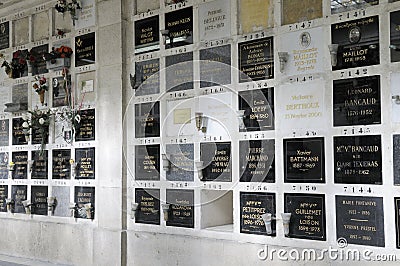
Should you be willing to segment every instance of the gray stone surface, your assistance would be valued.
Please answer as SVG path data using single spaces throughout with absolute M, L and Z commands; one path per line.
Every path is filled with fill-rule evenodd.
M 57 203 L 56 207 L 54 211 L 54 216 L 69 217 L 70 215 L 69 202 L 70 204 L 70 188 L 68 187 L 59 186 L 55 186 L 53 187 L 52 188 L 52 196 L 56 197 Z
M 193 174 L 194 166 L 194 144 L 171 144 L 166 146 L 166 155 L 168 156 L 170 163 L 170 169 L 166 175 L 167 180 L 174 181 L 194 181 L 194 172 Z
M 200 50 L 200 87 L 206 87 L 213 86 L 231 84 L 231 45 L 226 45 L 207 49 Z

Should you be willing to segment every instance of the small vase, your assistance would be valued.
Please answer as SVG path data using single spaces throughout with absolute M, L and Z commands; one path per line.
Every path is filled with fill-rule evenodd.
M 44 104 L 45 90 L 42 90 L 39 92 L 40 102 L 42 105 L 43 107 Z

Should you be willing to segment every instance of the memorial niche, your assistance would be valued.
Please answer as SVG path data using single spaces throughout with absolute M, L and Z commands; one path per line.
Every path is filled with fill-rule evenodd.
M 3 119 L 5 120 L 0 120 L 0 146 L 8 146 L 9 144 L 9 120 L 7 119 Z
M 230 0 L 217 0 L 215 1 L 202 3 L 199 7 L 199 18 L 198 23 L 200 39 L 202 41 L 221 39 L 230 37 L 231 29 L 231 7 Z
M 154 145 L 141 145 L 135 146 L 135 180 L 160 180 L 160 144 Z
M 282 25 L 285 25 L 295 23 L 302 22 L 319 18 L 323 16 L 322 0 L 282 0 Z
M 7 22 L 0 23 L 0 50 L 9 48 L 10 44 L 10 30 L 9 21 L 5 21 Z
M 0 179 L 8 179 L 8 175 L 9 171 L 8 168 L 9 160 L 9 156 L 7 152 L 0 152 Z
M 215 86 L 230 84 L 231 82 L 231 46 L 226 44 L 225 46 L 215 47 L 207 49 L 200 50 L 200 88 Z
M 399 134 L 395 134 L 394 136 L 393 134 L 393 169 L 394 181 L 394 185 L 400 185 L 400 136 Z
M 316 194 L 284 193 L 285 205 L 285 213 L 291 213 L 289 228 L 289 237 L 296 238 L 326 241 L 326 223 L 325 200 L 325 194 Z
M 135 54 L 139 54 L 142 53 L 155 51 L 160 49 L 159 38 L 160 33 L 159 28 L 159 16 L 155 16 L 141 20 L 135 21 Z
M 68 106 L 71 104 L 71 75 L 67 75 L 66 77 L 59 77 L 53 78 L 52 82 L 53 90 L 53 107 Z
M 151 60 L 139 62 L 136 62 L 135 67 L 135 75 L 133 78 L 133 89 L 135 89 L 135 96 L 140 96 L 154 94 L 159 93 L 160 89 L 160 76 L 159 72 L 160 68 L 160 59 L 155 59 Z
M 94 32 L 83 35 L 75 37 L 75 67 L 86 66 L 84 65 L 94 64 L 96 59 L 95 54 L 95 34 Z
M 324 138 L 319 137 L 317 138 L 303 138 L 285 139 L 283 140 L 284 148 L 284 179 L 285 183 L 291 182 L 296 183 L 325 183 L 325 165 L 324 142 Z
M 381 124 L 381 112 L 380 89 L 380 76 L 369 76 L 371 77 L 366 77 L 350 79 L 336 80 L 333 81 L 333 106 L 334 110 L 333 114 L 334 118 L 334 126 L 366 125 L 371 124 Z
M 271 183 L 275 182 L 275 140 L 244 140 L 239 142 L 239 162 L 240 182 L 266 182 Z
M 46 61 L 43 57 L 43 55 L 48 53 L 49 49 L 48 44 L 47 44 L 39 46 L 35 47 L 34 47 L 30 50 L 32 66 L 32 75 L 37 75 L 41 74 L 48 73 L 48 70 L 46 65 Z M 34 57 L 34 61 L 32 61 L 32 56 Z
M 41 215 L 47 215 L 48 213 L 47 199 L 48 195 L 48 187 L 46 186 L 32 186 L 31 189 L 31 204 L 32 202 L 31 212 L 32 214 Z
M 71 150 L 67 149 L 63 150 L 53 150 L 52 153 L 52 179 L 70 179 L 71 177 L 71 167 L 70 163 L 71 155 Z
M 400 249 L 400 199 L 399 197 L 395 197 L 397 198 L 394 198 L 395 208 L 395 214 L 396 232 L 396 248 L 399 249 Z M 0 199 L 1 201 L 1 197 L 0 195 Z M 0 207 L 1 209 L 1 204 Z
M 5 103 L 6 107 L 5 112 L 11 112 L 24 111 L 28 110 L 28 85 L 29 84 L 26 83 L 22 84 L 12 85 L 12 102 L 10 103 Z
M 264 89 L 248 91 L 243 91 L 239 92 L 239 110 L 243 111 L 243 125 L 241 126 L 239 125 L 239 131 L 242 132 L 257 131 L 274 130 L 274 119 L 273 115 L 274 111 L 274 88 L 264 88 Z
M 12 179 L 27 179 L 28 159 L 28 152 L 26 151 L 22 151 L 20 152 L 12 152 L 12 162 L 14 162 L 14 169 L 12 172 Z
M 334 179 L 335 183 L 350 184 L 369 184 L 382 185 L 382 160 L 381 137 L 380 135 L 369 135 L 367 136 L 350 136 L 334 137 Z
M 135 138 L 160 137 L 160 109 L 159 102 L 155 102 L 153 103 L 149 103 L 135 104 Z
M 194 171 L 194 144 L 167 144 L 166 147 L 166 154 L 170 163 L 170 168 L 166 174 L 166 179 L 170 181 L 193 181 L 194 179 L 193 171 Z
M 344 22 L 331 25 L 332 44 L 338 44 L 337 57 L 337 65 L 332 66 L 332 70 L 336 70 L 366 66 L 380 64 L 379 49 L 379 23 L 378 16 L 375 16 L 346 22 Z
M 166 67 L 167 65 L 166 74 L 166 91 L 168 92 L 186 90 L 193 89 L 193 52 L 187 52 L 189 53 L 184 53 L 176 55 L 168 56 L 166 58 Z
M 276 236 L 276 201 L 274 193 L 248 192 L 240 192 L 240 233 L 253 234 L 268 235 L 266 229 L 265 224 L 261 216 L 266 213 L 272 213 L 272 219 L 271 224 L 272 234 L 268 234 L 271 236 Z
M 76 218 L 89 219 L 94 219 L 95 211 L 95 188 L 93 187 L 84 187 L 79 186 L 75 187 L 75 201 L 76 205 L 75 216 Z
M 165 29 L 167 32 L 163 38 L 165 38 L 165 48 L 169 49 L 173 47 L 177 47 L 187 45 L 193 43 L 193 7 L 186 8 L 171 12 L 165 14 Z
M 8 186 L 6 185 L 0 185 L 0 212 L 7 212 L 7 209 L 6 200 L 8 197 Z
M 135 188 L 135 201 L 138 205 L 135 215 L 135 223 L 153 224 L 160 225 L 160 190 L 156 189 L 151 189 Z
M 48 151 L 46 150 L 42 153 L 39 151 L 32 151 L 32 160 L 33 160 L 31 168 L 31 178 L 34 179 L 47 179 L 48 177 Z
M 331 13 L 334 14 L 353 10 L 357 9 L 361 9 L 380 4 L 379 3 L 379 0 L 365 0 L 361 1 L 347 0 L 343 0 L 339 1 L 335 0 L 331 0 Z M 391 0 L 389 0 L 390 3 Z
M 95 148 L 80 148 L 75 150 L 75 154 L 76 170 L 75 168 L 76 174 L 75 179 L 95 179 Z
M 274 78 L 274 66 L 273 41 L 273 37 L 269 37 L 260 39 L 244 42 L 238 44 L 239 57 L 238 58 L 239 62 L 238 63 L 240 72 L 239 73 L 239 82 L 247 82 L 252 80 L 254 81 Z
M 245 34 L 265 30 L 274 26 L 274 5 L 273 0 L 240 0 L 239 3 L 239 34 Z
M 400 60 L 400 11 L 390 12 L 390 47 L 389 45 L 391 56 L 391 62 L 399 62 Z
M 336 195 L 336 227 L 337 239 L 344 238 L 348 244 L 353 244 L 373 246 L 384 247 L 385 245 L 384 223 L 383 202 L 383 198 L 379 197 L 344 196 L 340 196 Z
M 23 125 L 24 121 L 22 118 L 13 118 L 12 121 L 12 145 L 24 145 L 28 144 L 27 138 L 26 137 L 24 133 L 22 123 Z
M 88 109 L 84 110 L 80 110 L 79 113 L 80 117 L 80 121 L 77 125 L 76 128 L 75 137 L 75 141 L 88 141 L 95 140 L 95 109 Z
M 190 228 L 194 228 L 194 190 L 184 190 L 166 189 L 166 198 L 167 202 L 170 206 L 168 212 L 168 220 L 166 223 L 167 226 L 185 227 Z
M 25 213 L 25 209 L 22 203 L 22 201 L 26 200 L 27 198 L 27 186 L 25 185 L 12 185 L 11 192 L 11 197 L 13 201 L 14 199 L 14 212 L 17 213 Z
M 202 177 L 201 181 L 230 182 L 232 180 L 231 171 L 231 142 L 222 142 L 220 143 L 200 143 L 200 160 L 203 162 Z

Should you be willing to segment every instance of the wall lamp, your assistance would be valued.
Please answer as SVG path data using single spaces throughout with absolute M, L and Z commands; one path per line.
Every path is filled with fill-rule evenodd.
M 288 52 L 278 52 L 278 54 L 280 65 L 280 71 L 282 74 L 284 70 L 287 62 L 289 58 L 289 56 Z
M 239 110 L 238 112 L 237 110 L 237 115 L 239 123 L 239 129 L 245 129 L 244 119 L 245 111 L 246 110 Z
M 136 203 L 132 201 L 131 204 L 131 219 L 135 219 L 136 215 L 136 212 L 139 205 L 139 203 Z
M 162 210 L 163 210 L 164 220 L 167 221 L 169 220 L 169 216 L 168 213 L 169 215 L 170 204 L 164 203 L 166 204 L 161 204 Z
M 163 170 L 167 172 L 170 170 L 171 164 L 171 163 L 166 154 L 162 154 Z
M 71 158 L 69 161 L 69 162 L 71 166 L 71 171 L 73 176 L 75 177 L 77 175 L 78 167 L 78 163 L 74 161 L 75 160 Z
M 281 213 L 282 220 L 284 229 L 284 233 L 286 237 L 289 236 L 289 227 L 291 215 L 291 213 Z
M 15 203 L 14 199 L 10 198 L 7 198 L 6 200 L 7 212 L 10 213 L 14 213 L 14 207 Z
M 204 162 L 202 161 L 195 161 L 195 166 L 197 170 L 198 174 L 198 178 L 199 178 L 201 182 L 203 178 L 203 175 L 202 171 L 204 167 Z
M 33 171 L 33 166 L 35 161 L 33 160 L 28 160 L 28 171 L 31 172 Z
M 167 45 L 167 39 L 169 39 L 169 43 L 170 47 L 173 47 L 173 37 L 171 35 L 169 30 L 167 29 L 163 29 L 165 30 L 160 30 L 160 32 L 163 38 L 163 44 L 166 45 Z
M 204 116 L 202 112 L 197 112 L 196 111 L 195 116 L 196 127 L 198 131 L 203 131 L 201 132 L 206 133 L 207 129 L 208 119 L 208 117 Z
M 266 230 L 267 235 L 271 235 L 272 233 L 272 214 L 270 213 L 265 213 L 261 215 L 261 217 L 264 223 Z
M 32 205 L 33 205 L 30 200 L 25 200 L 23 201 L 22 202 L 22 203 L 25 209 L 25 213 L 28 215 L 30 215 L 32 210 Z
M 331 64 L 333 67 L 337 65 L 337 54 L 339 46 L 338 44 L 332 44 L 328 45 L 328 46 L 331 58 Z
M 47 198 L 48 204 L 48 210 L 51 216 L 54 214 L 55 209 L 57 205 L 57 201 L 56 197 L 52 196 L 54 197 L 49 197 Z

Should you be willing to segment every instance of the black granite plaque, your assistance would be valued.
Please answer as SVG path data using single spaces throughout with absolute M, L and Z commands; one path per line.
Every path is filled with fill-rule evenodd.
M 32 205 L 31 212 L 32 214 L 41 215 L 46 215 L 47 217 L 48 211 L 47 201 L 48 193 L 48 187 L 46 186 L 32 186 L 31 189 L 31 201 Z
M 8 186 L 6 185 L 0 185 L 0 212 L 7 212 L 7 209 L 6 200 L 8 197 Z
M 393 136 L 393 169 L 394 181 L 394 185 L 400 185 L 400 135 L 398 134 L 394 135 Z
M 37 128 L 32 128 L 32 132 L 31 139 L 32 144 L 41 144 L 42 142 L 46 144 L 48 143 L 49 137 L 49 126 L 47 126 L 47 129 L 44 134 L 41 133 L 41 129 Z
M 0 120 L 0 146 L 8 146 L 9 144 L 9 120 L 7 119 L 3 119 L 5 120 Z
M 26 140 L 22 125 L 24 121 L 22 118 L 13 118 L 12 121 L 12 144 L 15 145 L 24 145 L 28 144 L 27 140 Z
M 379 197 L 344 196 L 336 195 L 336 225 L 337 239 L 344 238 L 348 244 L 353 244 L 373 246 L 384 247 L 385 245 L 384 221 L 383 202 L 383 198 Z
M 138 203 L 138 206 L 135 217 L 135 222 L 138 223 L 153 224 L 160 225 L 160 190 L 156 189 L 151 189 L 135 188 L 135 202 Z
M 301 138 L 285 139 L 283 140 L 284 152 L 284 182 L 286 183 L 290 182 L 297 183 L 325 183 L 325 167 L 324 144 L 324 138 L 320 137 L 316 138 Z
M 357 9 L 362 9 L 379 4 L 379 0 L 364 0 L 360 1 L 346 0 L 336 1 L 338 0 L 331 0 L 331 13 L 333 14 L 343 12 L 345 12 Z M 390 3 L 391 0 L 389 0 Z
M 41 74 L 48 73 L 48 70 L 46 66 L 46 61 L 43 57 L 43 54 L 45 54 L 49 52 L 49 45 L 47 44 L 45 44 L 40 46 L 34 47 L 31 49 L 31 53 L 34 54 L 35 58 L 32 69 L 32 73 L 33 75 L 37 75 Z
M 239 128 L 239 132 L 256 131 L 274 130 L 274 88 L 264 88 L 264 89 L 239 92 L 239 110 L 244 111 L 243 121 L 244 127 L 243 126 Z
M 11 197 L 14 201 L 14 212 L 17 213 L 25 213 L 25 209 L 22 203 L 22 201 L 26 200 L 27 198 L 27 186 L 25 185 L 12 185 L 11 192 Z
M 96 59 L 95 54 L 95 34 L 94 32 L 83 35 L 75 37 L 75 67 L 83 66 L 85 65 L 94 64 Z
M 231 171 L 231 142 L 222 142 L 220 143 L 200 143 L 200 158 L 203 162 L 202 177 L 202 181 L 230 182 L 232 180 Z
M 160 68 L 160 59 L 154 59 L 152 60 L 137 62 L 135 65 L 135 70 L 134 87 L 136 96 L 140 96 L 159 93 L 160 89 L 160 76 L 159 72 Z
M 84 187 L 78 186 L 76 187 L 75 188 L 75 202 L 77 205 L 76 218 L 90 219 L 94 219 L 95 211 L 95 188 L 93 187 Z
M 0 23 L 0 50 L 5 49 L 10 47 L 10 30 L 9 21 L 5 21 L 7 22 Z
M 166 74 L 166 90 L 167 92 L 184 90 L 193 89 L 193 52 L 187 52 L 189 53 L 184 53 L 176 55 L 168 56 L 166 58 L 166 67 L 167 65 Z
M 379 185 L 382 184 L 382 160 L 381 135 L 369 135 L 367 136 L 350 136 L 334 137 L 334 165 L 335 169 L 334 176 L 335 183 L 354 184 L 375 184 Z
M 95 148 L 80 148 L 75 150 L 75 160 L 77 164 L 76 175 L 75 179 L 95 179 Z
M 170 206 L 168 213 L 168 221 L 166 222 L 167 226 L 172 226 L 183 227 L 194 228 L 194 190 L 188 190 L 166 189 L 166 198 L 167 202 Z
M 200 50 L 200 88 L 206 87 L 224 85 L 231 83 L 231 45 L 228 44 L 223 46 Z
M 240 192 L 240 233 L 254 234 L 267 235 L 265 225 L 261 215 L 267 213 L 271 213 L 273 218 L 271 222 L 272 236 L 276 236 L 276 201 L 274 193 Z
M 391 58 L 391 62 L 399 62 L 400 60 L 400 11 L 395 11 L 390 13 L 390 44 Z
M 238 46 L 239 56 L 238 61 L 240 73 L 239 78 L 239 82 L 247 82 L 252 80 L 254 81 L 259 80 L 270 79 L 274 77 L 274 72 L 273 37 L 269 37 L 261 39 L 255 40 L 239 43 Z
M 159 24 L 159 16 L 155 16 L 141 20 L 135 21 L 135 54 L 154 51 L 160 49 L 159 40 L 160 35 Z
M 271 139 L 272 140 L 244 140 L 239 142 L 239 162 L 240 182 L 266 182 L 271 183 L 275 182 L 275 141 Z
M 172 181 L 194 181 L 194 144 L 170 144 L 166 146 L 166 154 L 170 163 L 170 167 L 169 171 L 167 171 L 166 175 L 166 179 Z
M 325 194 L 299 194 L 284 193 L 285 203 L 285 213 L 291 213 L 289 228 L 289 236 L 295 238 L 318 240 L 326 241 L 326 222 L 325 199 Z
M 33 160 L 31 172 L 31 179 L 48 179 L 48 151 L 46 150 L 42 153 L 39 151 L 32 151 L 32 160 Z
M 95 109 L 88 109 L 84 110 L 80 110 L 79 113 L 80 117 L 80 121 L 77 126 L 76 129 L 75 137 L 75 141 L 88 141 L 95 140 Z
M 394 198 L 395 208 L 395 214 L 396 232 L 396 248 L 399 249 L 400 249 L 400 199 L 399 197 L 395 197 L 397 198 Z M 1 197 L 0 195 L 0 199 L 1 201 Z M 1 190 L 1 186 L 0 188 Z
M 135 180 L 160 180 L 160 144 L 154 145 L 141 145 L 135 146 Z
M 366 125 L 369 124 L 381 124 L 381 112 L 380 89 L 380 76 L 369 76 L 371 77 L 366 77 L 350 79 L 336 80 L 333 81 L 333 105 L 334 110 L 333 114 L 334 118 L 334 126 Z
M 155 102 L 153 103 L 144 103 L 135 105 L 135 138 L 154 137 L 160 137 L 160 111 L 159 102 Z
M 9 156 L 7 152 L 0 152 L 0 179 L 8 179 L 8 170 Z
M 28 104 L 28 84 L 26 83 L 24 83 L 22 84 L 13 85 L 12 88 L 12 103 L 18 103 L 22 105 L 19 107 L 23 107 L 18 111 L 23 110 L 27 110 Z
M 70 163 L 71 155 L 71 150 L 67 149 L 63 149 L 65 150 L 53 150 L 52 153 L 52 179 L 70 179 L 71 177 L 71 167 Z
M 193 7 L 186 8 L 171 12 L 165 14 L 165 29 L 169 31 L 166 40 L 166 49 L 191 44 L 193 43 Z
M 53 107 L 68 106 L 72 105 L 71 104 L 71 75 L 67 75 L 66 78 L 62 77 L 57 77 L 52 79 L 53 95 Z
M 366 18 L 350 21 L 335 24 L 331 25 L 332 43 L 339 45 L 337 52 L 337 65 L 332 67 L 333 70 L 337 70 L 349 68 L 366 66 L 380 64 L 379 49 L 379 23 L 378 16 L 374 16 Z
M 26 151 L 22 151 L 18 152 L 12 152 L 12 160 L 14 163 L 14 171 L 12 171 L 12 178 L 15 179 L 27 179 L 28 161 L 28 152 Z

